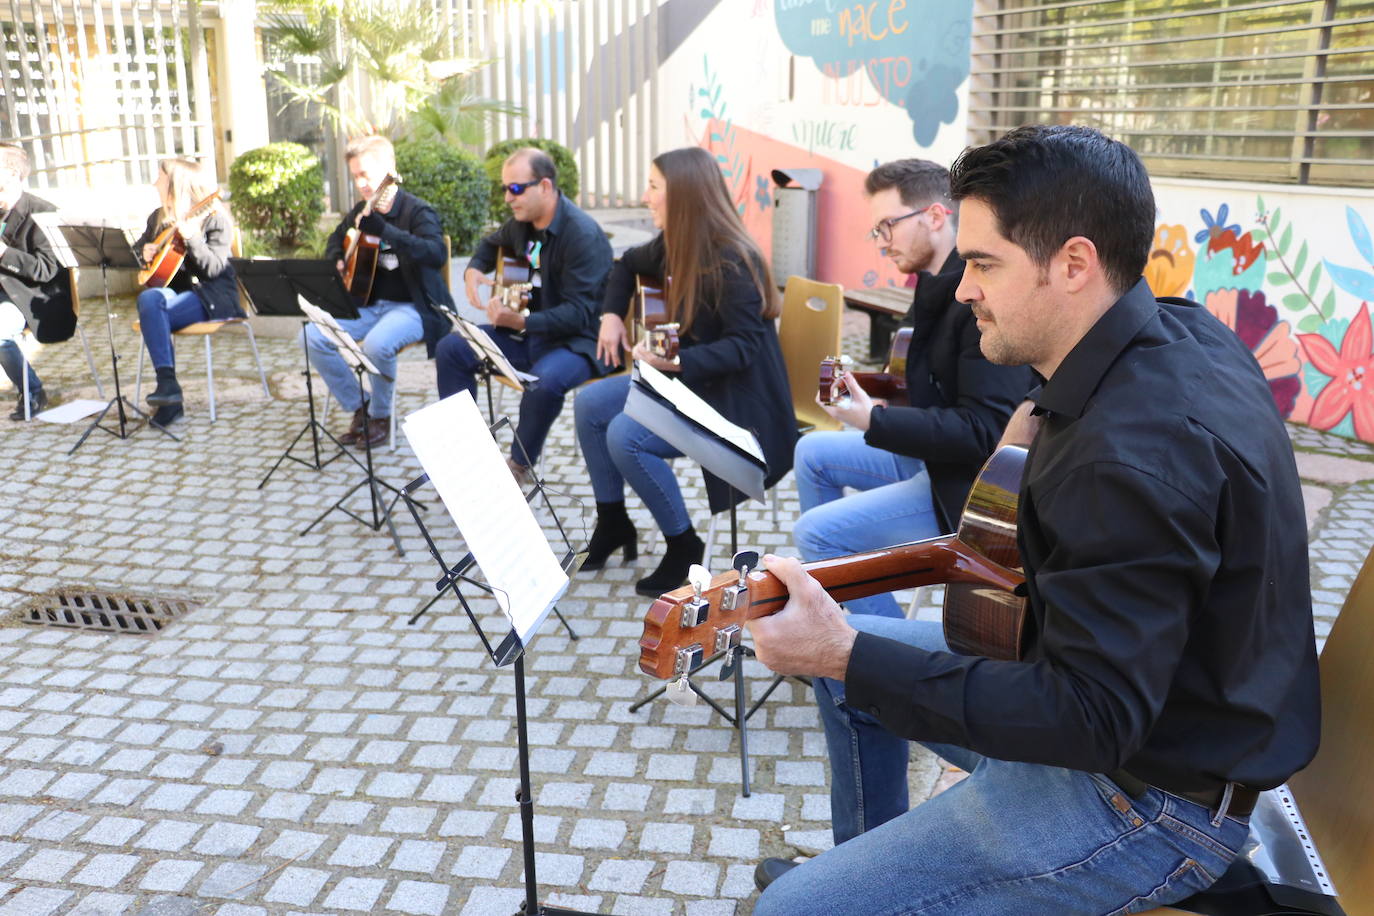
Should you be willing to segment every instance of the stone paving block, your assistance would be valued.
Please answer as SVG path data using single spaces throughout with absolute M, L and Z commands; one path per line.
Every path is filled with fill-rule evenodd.
M 205 897 L 233 897 L 249 893 L 255 896 L 261 891 L 255 886 L 268 872 L 268 867 L 248 863 L 230 862 L 219 866 L 202 882 L 198 890 L 199 895 Z
M 485 836 L 489 831 L 492 823 L 496 817 L 495 811 L 454 810 L 448 815 L 439 829 L 438 835 L 444 837 L 456 836 L 473 837 Z
M 563 817 L 535 813 L 533 820 L 533 831 L 536 844 L 546 846 L 556 844 L 559 829 L 563 821 Z M 521 816 L 517 814 L 508 815 L 502 838 L 506 840 L 518 843 L 522 841 L 523 835 L 523 825 Z
M 28 839 L 59 842 L 91 820 L 89 816 L 69 811 L 56 811 L 39 818 L 22 834 Z
M 649 823 L 644 825 L 638 847 L 645 852 L 658 852 L 680 854 L 687 854 L 691 852 L 695 829 L 692 824 Z
M 91 857 L 80 870 L 69 879 L 74 883 L 109 888 L 114 887 L 131 871 L 139 865 L 141 860 L 138 856 L 112 853 L 102 853 Z
M 391 869 L 429 874 L 433 874 L 446 850 L 446 844 L 438 842 L 415 840 L 405 840 L 400 843 L 388 866 Z
M 603 861 L 596 869 L 586 885 L 589 890 L 599 890 L 618 893 L 636 894 L 641 891 L 654 866 L 652 861 L 623 859 L 609 859 Z
M 753 860 L 759 858 L 759 831 L 749 828 L 735 828 L 719 826 L 712 826 L 708 855 L 735 860 Z
M 652 789 L 648 784 L 626 783 L 613 783 L 606 788 L 602 806 L 607 810 L 645 811 Z
M 84 853 L 58 849 L 40 849 L 12 874 L 21 881 L 41 881 L 51 883 L 60 883 L 76 865 L 87 857 Z
M 285 868 L 262 898 L 266 901 L 301 906 L 309 905 L 313 901 L 330 877 L 330 873 L 326 871 L 297 867 Z
M 512 907 L 517 907 L 524 899 L 524 893 L 518 890 L 502 888 L 478 887 L 472 891 L 458 916 L 491 916 L 502 913 L 513 912 Z
M 68 916 L 122 916 L 130 911 L 136 900 L 135 896 L 106 892 L 95 892 L 86 895 L 74 904 Z M 138 916 L 144 916 L 142 912 Z
M 59 908 L 74 895 L 72 891 L 56 889 L 25 887 L 0 905 L 0 916 L 49 916 L 58 912 Z
M 345 877 L 329 894 L 323 902 L 323 906 L 352 911 L 372 912 L 374 905 L 385 889 L 387 882 L 380 879 Z
M 194 851 L 203 855 L 234 858 L 242 856 L 252 847 L 262 832 L 262 828 L 255 825 L 220 822 L 209 826 L 194 847 Z
M 662 882 L 662 889 L 673 894 L 687 896 L 714 897 L 720 874 L 720 866 L 711 863 L 701 862 L 673 861 L 668 863 Z
M 512 854 L 512 850 L 508 848 L 472 845 L 462 848 L 449 872 L 456 877 L 495 880 L 499 875 Z
M 375 866 L 379 863 L 393 844 L 393 840 L 387 838 L 353 835 L 344 837 L 326 862 L 331 865 L 357 867 Z
M 298 831 L 287 830 L 282 832 L 272 844 L 264 852 L 265 856 L 285 858 L 294 861 L 307 860 L 325 842 L 326 836 Z
M 192 822 L 165 820 L 153 824 L 133 845 L 137 847 L 162 851 L 175 852 L 183 849 L 204 825 Z
M 156 861 L 148 870 L 138 886 L 144 890 L 176 893 L 182 891 L 190 882 L 194 876 L 204 868 L 204 863 L 187 860 L 168 860 Z

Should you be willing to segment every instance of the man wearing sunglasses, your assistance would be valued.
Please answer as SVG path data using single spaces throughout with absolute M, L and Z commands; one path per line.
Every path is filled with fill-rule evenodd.
M 979 332 L 971 311 L 954 297 L 965 267 L 955 251 L 955 213 L 949 195 L 949 172 L 927 160 L 905 159 L 882 164 L 866 177 L 865 187 L 872 224 L 869 234 L 883 256 L 917 280 L 913 304 L 903 323 L 913 328 L 906 373 L 909 406 L 889 406 L 870 397 L 849 377 L 850 403 L 824 409 L 853 429 L 808 434 L 798 441 L 794 462 L 802 514 L 794 529 L 796 543 L 805 560 L 819 560 L 952 532 L 977 472 L 993 449 L 1011 413 L 1032 384 L 1027 368 L 994 366 L 980 353 Z M 850 612 L 899 617 L 903 614 L 890 593 L 846 602 Z M 845 487 L 861 491 L 844 497 Z
M 595 357 L 601 303 L 612 262 L 611 246 L 601 226 L 558 191 L 554 161 L 541 150 L 526 147 L 513 153 L 503 165 L 501 179 L 512 217 L 480 242 L 463 276 L 468 303 L 487 314 L 484 328 L 517 369 L 536 375 L 537 381 L 527 385 L 520 406 L 515 445 L 508 462 L 519 481 L 540 454 L 547 434 L 562 408 L 566 393 L 609 368 Z M 531 268 L 532 290 L 526 314 L 507 307 L 497 296 L 482 301 L 478 288 L 496 263 L 499 249 L 526 258 Z M 464 338 L 453 333 L 440 342 L 436 357 L 437 387 L 442 398 L 464 389 L 475 395 L 479 361 Z

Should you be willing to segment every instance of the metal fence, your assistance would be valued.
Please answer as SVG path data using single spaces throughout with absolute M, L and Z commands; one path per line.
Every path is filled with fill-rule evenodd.
M 463 46 L 453 49 L 469 57 L 493 59 L 476 79 L 482 95 L 520 105 L 525 115 L 498 118 L 489 133 L 491 142 L 522 137 L 554 139 L 572 149 L 581 171 L 580 205 L 602 207 L 628 206 L 637 203 L 645 186 L 650 159 L 660 150 L 658 134 L 659 0 L 545 0 L 523 3 L 493 3 L 486 0 L 447 0 L 446 18 L 457 26 L 454 33 Z
M 5 57 L 0 70 L 0 137 L 25 146 L 33 165 L 32 183 L 39 187 L 140 183 L 152 181 L 158 160 L 170 156 L 201 158 L 212 153 L 205 34 L 188 21 L 198 10 L 178 0 L 86 0 L 9 0 L 0 25 L 0 51 Z M 204 85 L 198 94 L 193 88 L 197 70 Z

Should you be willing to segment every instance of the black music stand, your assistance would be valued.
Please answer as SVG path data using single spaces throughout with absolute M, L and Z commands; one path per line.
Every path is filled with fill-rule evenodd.
M 230 258 L 236 274 L 256 313 L 260 315 L 300 318 L 303 332 L 309 322 L 299 306 L 300 298 L 322 309 L 337 318 L 349 319 L 358 317 L 356 306 L 345 288 L 334 264 L 326 260 L 281 260 Z M 343 455 L 353 457 L 338 440 L 317 418 L 313 396 L 313 383 L 305 337 L 302 332 L 303 372 L 306 381 L 309 421 L 294 438 L 258 485 L 261 490 L 283 462 L 289 459 L 317 471 Z M 307 432 L 311 435 L 313 462 L 293 455 L 293 450 Z M 322 461 L 320 455 L 321 433 L 334 443 L 340 451 Z
M 156 423 L 123 395 L 118 370 L 119 356 L 115 348 L 108 282 L 108 268 L 139 270 L 142 265 L 129 240 L 129 234 L 124 227 L 115 225 L 102 217 L 79 221 L 55 213 L 49 218 L 39 221 L 64 267 L 99 267 L 101 274 L 114 387 L 114 396 L 97 415 L 68 453 L 73 455 L 97 428 L 123 440 L 131 437 L 138 428 L 129 429 L 130 420 L 126 408 L 139 416 L 144 422 L 176 441 L 180 441 L 178 436 Z M 119 423 L 117 431 L 101 423 L 112 408 L 116 411 Z
M 536 867 L 532 781 L 530 775 L 524 661 L 527 645 L 537 634 L 538 626 L 522 640 L 514 625 L 495 646 L 459 585 L 464 583 L 489 595 L 495 595 L 496 589 L 471 575 L 477 566 L 474 554 L 469 552 L 452 566 L 447 563 L 417 511 L 413 494 L 431 480 L 426 473 L 403 488 L 403 497 L 441 571 L 441 576 L 435 584 L 437 595 L 410 620 L 411 625 L 446 591 L 450 591 L 462 606 L 491 661 L 498 667 L 513 666 L 515 683 L 516 721 L 520 785 L 516 798 L 520 811 L 524 865 L 525 898 L 515 916 L 599 916 L 588 912 L 541 905 L 539 901 Z M 534 486 L 523 494 L 527 505 L 541 495 L 563 542 L 559 564 L 569 579 L 576 574 L 586 556 L 585 549 L 575 548 L 549 500 L 544 481 L 534 473 Z M 550 607 L 574 641 L 578 638 L 555 604 Z M 504 417 L 488 428 L 492 434 L 512 424 Z M 516 437 L 516 447 L 528 458 Z
M 476 373 L 485 381 L 488 423 L 494 427 L 496 423 L 492 387 L 493 381 L 499 381 L 524 395 L 526 383 L 537 384 L 537 377 L 517 370 L 491 336 L 480 326 L 458 315 L 450 315 L 454 330 L 466 341 L 479 362 Z

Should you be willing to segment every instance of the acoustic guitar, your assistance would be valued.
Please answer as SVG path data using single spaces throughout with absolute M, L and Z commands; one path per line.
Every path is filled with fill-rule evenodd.
M 358 305 L 366 305 L 374 281 L 382 241 L 380 236 L 364 233 L 357 228 L 362 219 L 377 209 L 388 210 L 397 192 L 400 178 L 388 173 L 380 183 L 357 216 L 353 227 L 348 230 L 345 236 L 343 281 L 346 287 Z
M 803 564 L 837 602 L 906 588 L 937 584 L 945 584 L 943 619 L 945 637 L 952 651 L 996 659 L 1018 660 L 1025 650 L 1026 606 L 1016 533 L 1017 500 L 1026 457 L 1026 449 L 1010 445 L 999 448 L 985 463 L 966 502 L 956 533 L 864 553 Z M 745 622 L 781 611 L 789 595 L 775 575 L 761 569 L 752 569 L 737 557 L 737 570 L 713 577 L 708 584 L 689 585 L 661 596 L 648 610 L 640 643 L 639 670 L 658 679 L 686 677 L 710 655 L 739 644 Z
M 138 273 L 138 283 L 147 288 L 162 288 L 167 286 L 183 265 L 186 255 L 185 241 L 179 231 L 179 222 L 173 221 L 162 229 L 152 243 L 158 248 L 153 257 L 148 260 L 146 268 Z M 183 221 L 194 219 L 209 210 L 220 197 L 220 189 L 215 189 L 190 209 Z
M 854 374 L 864 392 L 875 398 L 881 398 L 893 405 L 905 405 L 907 401 L 906 367 L 913 333 L 911 327 L 902 327 L 894 335 L 884 370 L 880 372 L 859 372 Z M 820 364 L 818 394 L 820 402 L 828 406 L 845 405 L 851 396 L 843 379 L 846 372 L 852 371 L 852 361 L 846 356 L 824 358 Z
M 493 296 L 499 299 L 504 307 L 525 316 L 529 314 L 528 308 L 533 288 L 532 268 L 525 259 L 513 255 L 503 247 L 498 249 L 493 288 Z

